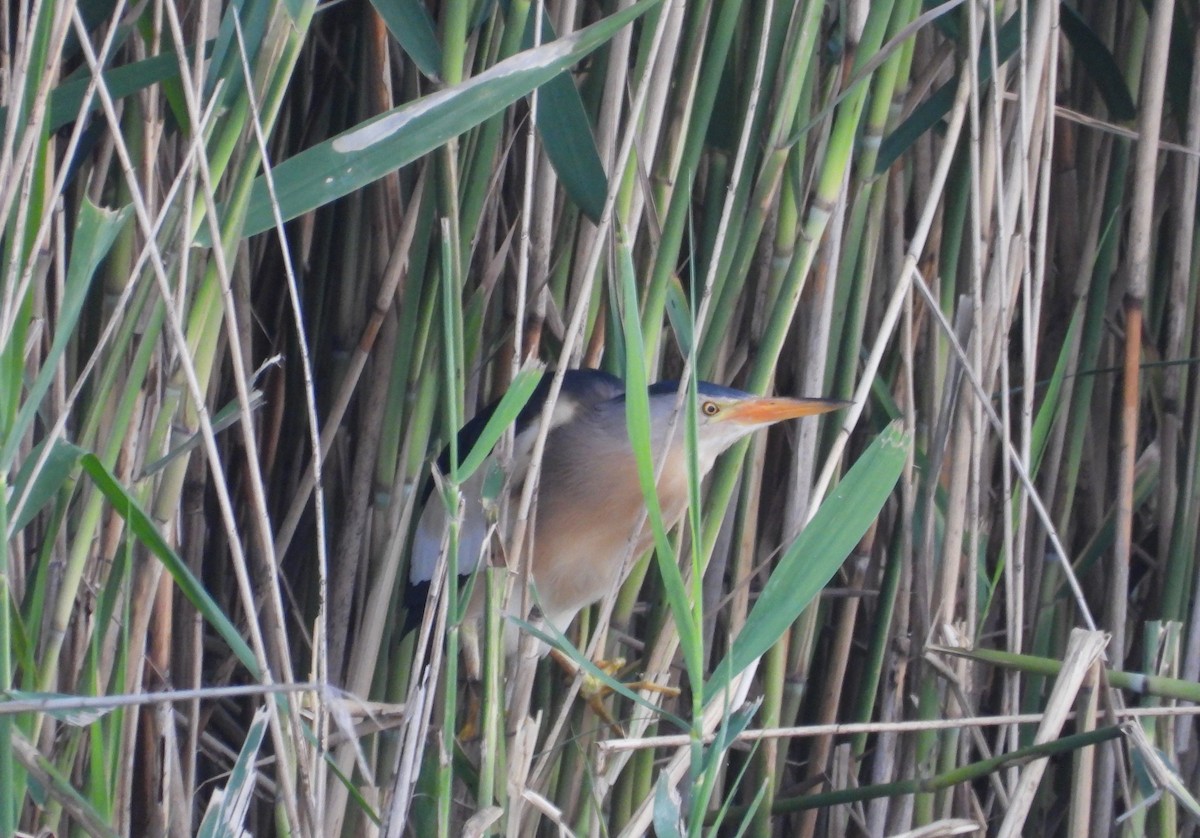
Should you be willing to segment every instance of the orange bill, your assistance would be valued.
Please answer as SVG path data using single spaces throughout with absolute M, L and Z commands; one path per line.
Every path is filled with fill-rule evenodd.
M 850 402 L 832 399 L 802 398 L 762 397 L 742 401 L 726 408 L 724 412 L 726 420 L 748 425 L 766 425 L 790 419 L 821 414 L 849 406 Z

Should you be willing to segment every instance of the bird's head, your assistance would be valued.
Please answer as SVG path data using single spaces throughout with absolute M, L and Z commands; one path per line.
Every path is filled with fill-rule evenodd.
M 698 436 L 701 459 L 714 459 L 738 440 L 758 430 L 785 420 L 826 413 L 847 406 L 847 402 L 829 399 L 773 397 L 758 396 L 735 389 L 701 381 L 697 385 Z M 659 413 L 669 411 L 674 404 L 678 387 L 678 382 L 661 382 L 651 387 L 651 399 L 659 409 L 652 412 Z

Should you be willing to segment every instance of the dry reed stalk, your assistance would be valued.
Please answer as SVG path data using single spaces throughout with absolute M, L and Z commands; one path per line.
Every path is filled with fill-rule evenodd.
M 1128 279 L 1123 306 L 1126 314 L 1117 483 L 1117 526 L 1108 582 L 1107 624 L 1112 634 L 1112 654 L 1118 668 L 1125 659 L 1133 517 L 1133 486 L 1138 444 L 1138 409 L 1140 402 L 1140 360 L 1142 356 L 1143 310 L 1148 282 L 1152 211 L 1157 170 L 1157 144 L 1161 129 L 1168 47 L 1174 8 L 1173 0 L 1157 4 L 1151 15 L 1145 66 L 1139 98 L 1139 135 L 1146 140 L 1137 145 L 1129 235 Z M 1107 838 L 1110 828 L 1106 813 L 1112 810 L 1116 749 L 1110 745 L 1101 751 L 1097 773 L 1097 787 L 1092 820 L 1098 831 L 1098 838 Z
M 63 831 L 107 819 L 129 832 L 151 799 L 155 827 L 185 835 L 212 773 L 230 771 L 254 706 L 277 707 L 269 745 L 283 758 L 255 782 L 293 828 L 320 822 L 328 832 L 370 830 L 368 810 L 379 809 L 387 835 L 500 818 L 507 835 L 547 826 L 615 831 L 644 822 L 654 783 L 654 748 L 686 747 L 687 736 L 598 743 L 556 685 L 521 663 L 509 741 L 492 725 L 478 779 L 468 788 L 460 765 L 437 766 L 443 787 L 417 790 L 427 742 L 454 706 L 451 606 L 430 609 L 420 647 L 437 646 L 430 670 L 399 645 L 395 596 L 425 450 L 446 435 L 450 400 L 464 416 L 502 387 L 524 355 L 542 349 L 613 366 L 624 344 L 603 258 L 614 236 L 582 219 L 531 132 L 542 125 L 502 115 L 436 156 L 447 166 L 442 195 L 463 335 L 443 334 L 439 296 L 421 287 L 439 274 L 438 211 L 411 170 L 292 226 L 293 279 L 270 236 L 213 252 L 193 245 L 193 230 L 263 158 L 283 159 L 369 114 L 415 99 L 435 83 L 371 11 L 365 24 L 326 9 L 285 100 L 248 42 L 246 112 L 262 100 L 261 134 L 213 90 L 234 81 L 235 53 L 223 64 L 188 46 L 213 36 L 227 9 L 213 0 L 182 21 L 173 2 L 86 26 L 53 0 L 28 1 L 0 15 L 6 131 L 0 144 L 4 279 L 0 293 L 1 392 L 26 399 L 43 366 L 53 380 L 0 472 L 7 493 L 24 465 L 43 471 L 60 440 L 91 450 L 142 504 L 240 629 L 280 687 L 297 677 L 341 681 L 356 695 L 410 708 L 397 735 L 363 740 L 361 764 L 349 739 L 383 727 L 340 723 L 341 703 L 325 694 L 291 700 L 179 690 L 180 714 L 148 706 L 150 685 L 197 687 L 248 679 L 125 523 L 85 479 L 73 474 L 49 502 L 27 481 L 7 508 L 0 689 L 127 690 L 126 710 L 79 729 L 40 706 L 35 723 L 1 713 L 0 766 L 29 764 L 57 807 L 35 812 L 20 789 L 0 799 L 0 824 Z M 977 663 L 908 663 L 949 621 L 979 646 L 1059 659 L 1069 629 L 1103 600 L 1123 651 L 1148 616 L 1182 618 L 1195 610 L 1196 428 L 1185 422 L 1194 291 L 1195 90 L 1163 94 L 1161 31 L 1136 3 L 1071 5 L 1031 7 L 1014 27 L 992 6 L 966 5 L 957 39 L 929 25 L 942 6 L 913 23 L 911 95 L 878 126 L 878 102 L 843 167 L 829 166 L 839 114 L 853 86 L 839 36 L 855 44 L 872 9 L 862 2 L 831 18 L 817 2 L 797 5 L 785 26 L 777 5 L 744 0 L 728 56 L 714 69 L 705 50 L 725 6 L 669 3 L 576 77 L 637 286 L 651 377 L 691 373 L 658 308 L 678 277 L 688 317 L 698 311 L 698 373 L 729 384 L 745 372 L 814 395 L 851 372 L 860 403 L 838 434 L 802 425 L 783 491 L 773 485 L 778 438 L 714 481 L 712 528 L 702 536 L 705 653 L 741 632 L 774 559 L 763 539 L 794 533 L 871 429 L 902 414 L 917 441 L 897 503 L 877 524 L 876 564 L 858 570 L 869 595 L 815 610 L 770 653 L 752 689 L 772 698 L 738 741 L 759 744 L 773 781 L 762 790 L 741 778 L 750 758 L 739 744 L 715 774 L 714 805 L 789 802 L 778 790 L 805 774 L 785 757 L 811 745 L 820 774 L 840 734 L 834 773 L 840 788 L 956 769 L 978 754 L 1001 759 L 1044 703 L 1045 674 L 1002 675 L 990 691 Z M 1005 808 L 1018 771 L 1008 762 L 968 789 L 928 788 L 828 810 L 829 823 L 873 835 L 971 829 Z M 83 201 L 139 209 L 108 257 L 102 313 L 86 311 L 65 355 L 50 351 L 69 305 L 76 217 Z M 1115 810 L 1152 799 L 1135 789 L 1113 801 L 1128 772 L 1126 754 L 1102 745 L 1106 757 L 1080 750 L 1070 779 L 1072 835 L 1107 827 Z M 654 572 L 638 573 L 620 599 L 620 627 L 648 651 L 649 677 L 678 680 L 679 644 L 668 610 L 641 611 L 661 587 Z M 866 163 L 950 79 L 960 57 L 969 99 L 948 112 L 974 139 L 917 128 L 886 174 Z M 498 15 L 473 25 L 460 15 L 436 39 L 461 77 L 486 71 L 516 38 Z M 100 114 L 50 128 L 68 32 L 78 37 Z M 293 548 L 277 583 L 278 558 L 308 535 L 313 487 L 327 492 L 336 553 L 329 608 L 322 612 L 325 561 Z M 173 49 L 178 92 L 121 93 L 98 75 L 160 57 Z M 1109 280 L 1123 239 L 1147 277 L 1129 303 L 1124 338 L 1112 336 Z M 1195 769 L 1189 713 L 1171 708 L 1120 708 L 1116 715 L 1166 717 L 1147 737 L 1175 741 L 1184 777 Z M 1101 58 L 1142 89 L 1142 124 L 1132 131 L 1094 67 Z M 312 338 L 312 356 L 254 387 L 249 371 L 263 357 L 301 352 L 297 339 Z M 529 6 L 565 33 L 588 23 L 594 7 L 569 2 Z M 867 345 L 831 340 L 851 280 Z M 1113 533 L 1134 569 L 1106 595 L 1101 584 Z M 859 690 L 836 701 L 789 691 L 788 674 Z M 586 620 L 589 653 L 609 648 L 609 603 Z M 452 394 L 438 393 L 441 342 L 459 352 Z M 1135 827 L 1175 819 L 1182 797 L 1133 814 Z M 363 797 L 326 781 L 321 742 Z M 1200 620 L 1192 616 L 1182 676 L 1195 680 Z M 829 659 L 811 653 L 840 611 L 842 628 Z M 1121 406 L 1122 470 L 1112 469 L 1113 405 Z M 870 60 L 869 81 L 907 47 L 889 43 Z M 86 780 L 84 798 L 54 786 L 50 770 Z M 145 468 L 185 445 L 204 445 L 204 455 Z M 786 727 L 816 717 L 869 723 L 858 727 Z M 1069 28 L 1081 22 L 1096 37 L 1091 56 Z M 712 115 L 703 106 L 716 77 L 727 78 Z M 1079 700 L 1080 725 L 1093 728 L 1097 702 Z M 760 811 L 755 834 L 790 827 Z M 1153 190 L 1163 153 L 1172 188 Z M 286 40 L 277 30 L 261 38 L 276 57 Z M 634 732 L 653 732 L 644 707 L 634 713 Z M 814 488 L 808 468 L 819 455 L 827 468 Z M 1141 406 L 1164 405 L 1162 422 L 1147 421 Z M 960 405 L 956 368 L 975 395 Z M 252 831 L 273 818 L 260 798 Z M 1138 139 L 1137 170 L 1128 170 L 1129 137 Z M 1122 342 L 1123 392 L 1111 370 Z M 326 466 L 319 478 L 290 451 Z M 379 374 L 357 389 L 367 358 Z M 285 524 L 270 545 L 267 514 Z M 1175 773 L 1151 762 L 1168 791 Z M 804 67 L 774 68 L 804 52 Z M 1148 544 L 1161 562 L 1137 563 Z M 1026 830 L 1047 815 L 1029 807 Z

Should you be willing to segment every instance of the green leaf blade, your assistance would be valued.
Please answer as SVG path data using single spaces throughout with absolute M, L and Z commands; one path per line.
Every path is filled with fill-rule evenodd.
M 255 657 L 249 646 L 233 624 L 181 558 L 160 534 L 153 521 L 136 500 L 93 453 L 85 453 L 81 459 L 83 469 L 129 526 L 131 531 L 161 562 L 174 579 L 182 592 L 228 644 L 235 655 L 256 679 L 261 679 L 262 675 Z
M 1102 97 L 1112 119 L 1119 122 L 1130 122 L 1136 117 L 1136 106 L 1122 72 L 1113 54 L 1079 13 L 1066 3 L 1060 3 L 1060 27 L 1091 80 Z
M 440 79 L 440 68 L 442 64 L 442 52 L 431 16 L 421 0 L 370 0 L 391 34 L 423 73 L 429 78 L 435 80 Z
M 281 217 L 286 221 L 316 209 L 369 184 L 428 153 L 508 107 L 611 39 L 617 31 L 661 1 L 641 0 L 635 4 L 563 38 L 505 60 L 460 85 L 437 92 L 379 116 L 295 156 L 273 168 L 273 179 Z M 254 183 L 243 230 L 245 237 L 272 228 L 276 214 L 265 179 L 260 176 Z M 208 246 L 207 232 L 203 230 L 197 236 L 198 243 Z
M 33 470 L 40 458 L 44 443 L 38 443 L 26 458 L 13 483 L 14 490 L 8 504 L 7 512 L 14 534 L 28 525 L 41 510 L 70 478 L 80 458 L 84 453 L 82 449 L 60 439 L 56 443 L 40 469 L 35 474 Z
M 481 467 L 494 448 L 507 428 L 514 425 L 519 415 L 529 401 L 541 380 L 544 373 L 542 369 L 524 369 L 516 375 L 490 417 L 479 437 L 464 460 L 459 464 L 456 477 L 459 482 L 467 480 Z
M 20 442 L 31 425 L 44 396 L 49 389 L 58 368 L 58 362 L 72 339 L 98 267 L 107 255 L 132 210 L 131 205 L 118 210 L 108 210 L 95 205 L 85 198 L 80 206 L 71 252 L 63 301 L 55 327 L 55 334 L 50 350 L 41 362 L 41 369 L 22 405 L 14 426 L 0 455 L 0 470 L 12 466 Z
M 804 608 L 817 596 L 861 539 L 891 493 L 904 466 L 912 439 L 894 422 L 871 445 L 824 502 L 812 520 L 782 557 L 760 595 L 742 630 L 735 639 L 727 659 L 715 669 L 720 672 L 727 667 L 735 675 L 767 651 L 788 629 Z
M 608 189 L 607 178 L 595 142 L 592 126 L 572 77 L 569 72 L 562 72 L 537 89 L 537 127 L 548 157 L 564 189 L 590 220 L 599 223 Z M 542 43 L 552 42 L 556 35 L 547 16 L 543 15 Z M 530 16 L 525 37 L 525 49 L 533 48 L 532 33 L 535 19 Z

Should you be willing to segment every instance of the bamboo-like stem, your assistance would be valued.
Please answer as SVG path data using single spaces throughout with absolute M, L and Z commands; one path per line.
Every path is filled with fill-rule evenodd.
M 1188 300 L 1187 305 L 1171 305 L 1167 315 L 1167 358 L 1188 357 L 1193 346 L 1192 336 L 1196 323 L 1192 284 L 1196 207 L 1186 196 L 1195 195 L 1200 185 L 1200 154 L 1195 153 L 1169 162 L 1172 170 L 1181 170 L 1173 196 L 1173 210 L 1177 216 L 1168 297 L 1173 301 Z M 1160 545 L 1159 560 L 1168 566 L 1162 589 L 1164 597 L 1163 614 L 1166 619 L 1182 620 L 1190 570 L 1194 565 L 1185 532 L 1180 526 L 1186 519 L 1186 515 L 1177 515 L 1183 473 L 1169 471 L 1160 484 L 1159 507 L 1159 524 L 1161 531 L 1172 533 L 1171 540 Z M 1161 441 L 1163 463 L 1179 463 L 1184 404 L 1186 397 L 1186 377 L 1180 368 L 1165 371 L 1163 389 L 1163 422 Z M 1187 144 L 1192 151 L 1200 153 L 1200 63 L 1194 62 L 1187 125 Z M 1200 36 L 1193 44 L 1193 55 L 1200 55 Z
M 1073 631 L 1053 688 L 1047 700 L 1045 716 L 1037 731 L 1034 745 L 1044 744 L 1057 738 L 1089 672 L 1101 656 L 1108 639 L 1104 632 L 1077 630 Z M 1022 768 L 1019 780 L 1012 791 L 1012 797 L 999 830 L 1001 838 L 1010 838 L 1021 834 L 1036 791 L 1046 767 L 1047 759 L 1033 761 Z
M 10 717 L 0 718 L 0 773 L 9 778 L 11 788 L 0 793 L 0 831 L 15 833 L 18 818 L 19 791 L 23 797 L 24 778 L 17 774 L 13 745 L 13 721 Z M 10 561 L 7 537 L 0 542 L 0 638 L 7 638 L 11 636 L 12 627 L 10 579 L 9 569 Z M 11 651 L 7 643 L 0 643 L 0 687 L 6 692 L 12 689 L 14 682 Z M 0 506 L 0 532 L 7 532 L 7 503 Z M 0 471 L 0 490 L 7 490 L 7 475 Z
M 1093 792 L 1095 761 L 1095 750 L 1088 749 L 1077 752 L 1073 761 L 1072 791 L 1068 834 L 1073 838 L 1086 838 L 1090 833 L 1091 803 Z M 1101 666 L 1096 661 L 1081 687 L 1076 703 L 1077 728 L 1083 733 L 1095 730 L 1100 686 Z
M 706 60 L 702 66 L 696 99 L 690 116 L 689 131 L 683 148 L 677 180 L 671 195 L 653 272 L 649 279 L 647 296 L 643 304 L 642 317 L 647 363 L 658 359 L 662 319 L 666 296 L 667 280 L 673 272 L 685 231 L 692 182 L 698 171 L 700 155 L 719 90 L 722 68 L 731 45 L 743 0 L 732 0 L 718 6 L 717 17 L 706 46 Z
M 1071 735 L 1045 743 L 1016 749 L 988 760 L 983 760 L 937 775 L 854 789 L 846 789 L 807 796 L 777 800 L 774 811 L 778 813 L 801 811 L 884 797 L 893 797 L 921 793 L 929 794 L 980 778 L 1013 764 L 1020 764 L 1032 758 L 1041 758 L 1074 751 L 1118 738 L 1125 734 L 1122 726 L 1110 726 L 1087 733 Z M 729 815 L 735 817 L 743 812 L 740 807 L 731 807 Z
M 734 312 L 733 298 L 741 287 L 769 213 L 777 204 L 785 166 L 792 155 L 803 155 L 807 135 L 802 133 L 794 146 L 789 135 L 795 132 L 797 120 L 807 121 L 807 115 L 801 105 L 813 89 L 814 63 L 812 59 L 822 4 L 811 1 L 797 10 L 791 23 L 788 48 L 781 63 L 786 74 L 773 109 L 767 144 L 768 153 L 761 164 L 748 207 L 749 216 L 742 224 L 737 249 L 729 253 L 730 260 L 723 272 L 728 274 L 718 295 L 710 327 L 703 339 L 697 365 L 702 375 L 712 374 L 716 363 L 716 353 Z
M 1071 631 L 1097 609 L 1143 651 L 1145 675 L 1093 666 L 1074 705 L 1079 733 L 1095 731 L 1102 695 L 1110 719 L 1138 719 L 1130 752 L 1166 792 L 1194 785 L 1200 763 L 1192 744 L 1200 636 L 1198 595 L 1200 401 L 1186 356 L 1199 341 L 1195 206 L 1198 86 L 1179 74 L 1196 22 L 1174 14 L 1169 48 L 1161 47 L 1163 4 L 848 3 L 834 16 L 818 1 L 661 2 L 553 84 L 573 83 L 582 111 L 547 112 L 544 92 L 478 124 L 456 111 L 433 142 L 419 117 L 345 164 L 386 171 L 388 150 L 418 139 L 434 151 L 266 236 L 241 237 L 250 196 L 324 186 L 286 161 L 394 107 L 458 103 L 459 81 L 515 58 L 500 86 L 520 83 L 525 35 L 569 34 L 635 0 L 403 4 L 355 17 L 279 0 L 122 3 L 96 21 L 58 0 L 17 0 L 0 19 L 0 344 L 0 482 L 4 484 L 0 683 L 12 693 L 0 712 L 0 831 L 191 834 L 210 800 L 245 800 L 244 831 L 448 835 L 470 830 L 640 835 L 673 819 L 683 834 L 861 830 L 872 837 L 993 822 L 1098 835 L 1125 809 L 1127 832 L 1185 834 L 1187 800 L 1137 786 L 1119 742 L 1078 750 L 1032 800 L 1016 787 L 1042 752 L 1026 752 Z M 584 611 L 569 634 L 589 656 L 636 655 L 645 679 L 689 687 L 684 697 L 609 703 L 630 738 L 612 739 L 532 646 L 506 660 L 509 574 L 435 580 L 421 621 L 406 583 L 414 520 L 426 504 L 427 460 L 504 388 L 523 358 L 623 370 L 643 332 L 647 380 L 686 378 L 794 395 L 858 397 L 837 420 L 789 424 L 724 458 L 661 556 L 633 557 L 621 596 Z M 729 700 L 701 706 L 730 676 L 711 667 L 757 638 L 756 606 L 779 592 L 777 557 L 827 493 L 843 503 L 845 462 L 902 416 L 914 446 L 874 530 L 873 552 L 790 624 Z M 476 627 L 461 621 L 464 594 L 485 588 L 482 741 L 455 741 L 467 702 L 457 653 Z M 492 562 L 520 567 L 536 515 L 536 477 L 522 500 L 501 492 Z M 588 218 L 553 146 L 564 138 L 601 161 L 610 195 L 599 225 Z M 79 463 L 91 453 L 148 517 L 112 505 Z M 867 797 L 865 804 L 796 790 L 806 775 Z M 1131 557 L 1128 578 L 1111 591 L 1114 542 Z M 238 753 L 257 744 L 260 708 L 270 711 L 268 754 Z M 933 642 L 990 647 L 948 663 Z M 239 660 L 215 637 L 233 628 L 252 650 Z M 334 540 L 326 597 L 318 525 Z M 991 769 L 972 783 L 939 784 L 985 764 Z
M 945 719 L 855 723 L 838 723 L 827 725 L 809 725 L 771 729 L 748 729 L 737 736 L 734 741 L 748 743 L 771 739 L 784 739 L 832 736 L 836 737 L 878 733 L 914 733 L 930 729 L 937 730 L 1015 725 L 1039 725 L 1045 716 L 1041 713 L 1025 713 L 1005 716 L 973 716 Z M 624 751 L 640 751 L 687 745 L 691 738 L 685 734 L 669 734 L 655 736 L 613 739 L 597 742 L 597 748 L 604 760 L 608 754 Z M 1183 719 L 1200 714 L 1200 707 L 1175 706 L 1171 707 L 1125 708 L 1116 712 L 1116 717 L 1125 720 L 1169 716 Z M 1079 714 L 1066 717 L 1080 719 Z M 704 741 L 712 741 L 712 736 Z
M 1135 161 L 1133 205 L 1130 223 L 1130 250 L 1128 260 L 1128 283 L 1125 300 L 1126 325 L 1121 418 L 1121 438 L 1117 493 L 1119 506 L 1117 537 L 1114 547 L 1108 618 L 1113 637 L 1114 660 L 1119 664 L 1124 658 L 1132 524 L 1132 498 L 1137 445 L 1137 408 L 1140 401 L 1139 368 L 1141 353 L 1143 307 L 1148 287 L 1152 213 L 1158 158 L 1157 145 L 1161 130 L 1167 53 L 1174 8 L 1173 0 L 1155 5 L 1151 19 L 1147 53 L 1147 66 L 1140 97 L 1139 141 Z
M 1105 668 L 1104 677 L 1111 686 L 1138 694 L 1143 694 L 1188 701 L 1200 701 L 1200 685 L 1186 680 Z M 1022 654 L 1017 654 L 985 649 L 962 650 L 943 647 L 930 647 L 935 651 L 968 657 L 983 662 L 1007 668 L 1016 668 L 1026 672 L 1050 676 L 1057 674 L 1062 665 L 1059 661 Z
M 1157 166 L 1157 144 L 1161 129 L 1167 59 L 1174 8 L 1174 0 L 1167 0 L 1154 6 L 1147 40 L 1146 63 L 1139 98 L 1139 133 L 1142 139 L 1136 150 L 1134 188 L 1129 235 L 1128 278 L 1124 306 L 1126 316 L 1117 481 L 1117 530 L 1110 570 L 1107 620 L 1112 636 L 1112 658 L 1119 667 L 1125 658 L 1132 532 L 1134 470 L 1138 446 L 1139 366 L 1142 350 L 1143 311 L 1148 286 L 1152 212 Z M 1111 811 L 1116 759 L 1115 748 L 1105 748 L 1100 755 L 1097 778 L 1099 793 L 1094 801 L 1093 822 L 1099 829 L 1098 838 L 1106 838 L 1110 829 L 1104 813 Z
M 831 724 L 838 714 L 838 708 L 841 702 L 841 689 L 851 657 L 851 649 L 854 625 L 858 614 L 859 599 L 850 599 L 843 604 L 831 653 L 832 666 L 822 695 L 817 724 Z M 806 780 L 818 780 L 827 774 L 827 764 L 833 749 L 832 737 L 821 737 L 810 751 Z M 864 539 L 860 547 L 861 553 L 851 559 L 855 566 L 851 571 L 850 584 L 852 588 L 861 588 L 864 582 L 867 560 L 873 547 L 875 533 L 873 529 Z M 800 818 L 798 836 L 812 836 L 816 828 L 816 811 L 808 811 Z

